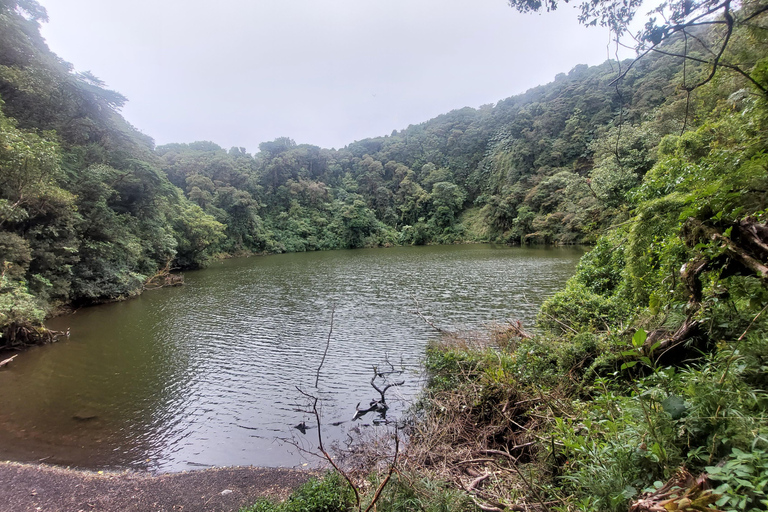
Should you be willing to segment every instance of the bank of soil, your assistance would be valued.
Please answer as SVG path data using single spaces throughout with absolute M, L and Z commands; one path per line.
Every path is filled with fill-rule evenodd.
M 310 471 L 276 468 L 255 468 L 251 467 L 217 468 L 200 471 L 158 475 L 133 472 L 90 472 L 52 466 L 5 462 L 0 464 L 0 512 L 223 512 L 236 511 L 263 496 L 283 500 L 293 490 L 316 474 Z

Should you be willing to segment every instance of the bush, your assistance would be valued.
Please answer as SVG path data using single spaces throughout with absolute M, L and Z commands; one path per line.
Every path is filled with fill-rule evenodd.
M 284 503 L 276 503 L 267 499 L 261 499 L 249 507 L 244 508 L 239 512 L 344 512 L 350 509 L 354 502 L 354 493 L 342 476 L 334 472 L 328 472 L 323 479 L 311 479 L 293 492 Z
M 605 296 L 594 292 L 575 279 L 571 279 L 567 284 L 565 289 L 557 293 L 543 304 L 537 319 L 539 325 L 548 331 L 568 337 L 587 331 L 602 331 L 607 330 L 623 321 L 630 316 L 632 309 L 624 299 L 618 296 Z
M 749 512 L 765 511 L 768 507 L 768 452 L 760 448 L 753 448 L 750 453 L 734 448 L 730 457 L 721 465 L 706 467 L 707 471 L 711 479 L 722 482 L 714 491 L 723 496 L 715 504 L 729 511 L 733 510 Z
M 377 503 L 376 510 L 383 512 L 411 512 L 415 511 L 430 512 L 463 512 L 477 509 L 466 494 L 444 483 L 412 474 L 401 473 L 394 475 L 386 487 Z

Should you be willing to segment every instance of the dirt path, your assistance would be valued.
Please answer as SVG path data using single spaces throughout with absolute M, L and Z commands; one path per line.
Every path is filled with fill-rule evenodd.
M 223 468 L 155 476 L 145 473 L 100 473 L 81 471 L 45 465 L 35 465 L 6 462 L 0 464 L 0 512 L 224 512 L 237 511 L 241 507 L 252 503 L 261 496 L 283 499 L 294 489 L 315 474 L 309 471 L 245 467 Z

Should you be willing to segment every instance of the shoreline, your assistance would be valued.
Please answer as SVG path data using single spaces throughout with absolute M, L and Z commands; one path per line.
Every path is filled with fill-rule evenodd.
M 236 512 L 262 496 L 283 501 L 296 488 L 312 477 L 320 475 L 319 471 L 281 468 L 260 468 L 249 466 L 212 468 L 176 473 L 154 474 L 142 471 L 90 471 L 39 463 L 26 463 L 2 461 L 0 465 L 0 512 L 76 512 L 94 510 L 102 512 L 137 512 L 151 510 L 155 512 Z

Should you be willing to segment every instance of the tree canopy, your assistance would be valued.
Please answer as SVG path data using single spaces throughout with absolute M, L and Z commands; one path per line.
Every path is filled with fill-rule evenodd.
M 358 141 L 336 151 L 299 143 L 287 136 L 260 143 L 256 154 L 203 141 L 154 147 L 153 141 L 130 126 L 118 113 L 126 99 L 89 72 L 78 72 L 49 51 L 38 31 L 45 12 L 33 1 L 0 0 L 0 255 L 4 270 L 1 292 L 32 320 L 60 305 L 94 303 L 140 293 L 146 280 L 162 269 L 203 267 L 213 256 L 466 241 L 509 243 L 592 243 L 611 226 L 630 220 L 636 191 L 659 160 L 658 148 L 666 136 L 699 129 L 716 105 L 741 106 L 762 81 L 766 41 L 755 32 L 762 22 L 756 4 L 745 5 L 733 15 L 751 22 L 734 25 L 725 56 L 736 56 L 743 73 L 719 74 L 693 95 L 683 86 L 694 73 L 709 73 L 711 62 L 679 58 L 691 48 L 684 34 L 669 38 L 638 62 L 623 62 L 620 82 L 613 60 L 592 68 L 581 64 L 548 84 L 484 107 L 458 109 L 387 135 Z M 721 44 L 723 23 L 698 26 L 691 36 L 701 47 Z M 523 6 L 527 10 L 556 8 L 553 2 Z M 4 326 L 24 316 L 15 313 L 0 322 Z
M 635 20 L 643 0 L 584 0 L 576 7 L 580 10 L 579 21 L 588 26 L 601 26 L 609 28 L 613 34 L 617 45 L 635 48 L 639 57 L 655 51 L 705 66 L 691 77 L 684 74 L 681 87 L 689 91 L 712 80 L 719 68 L 740 74 L 764 94 L 768 95 L 768 76 L 765 71 L 766 61 L 757 66 L 744 62 L 734 43 L 735 32 L 742 28 L 752 32 L 758 38 L 763 37 L 766 29 L 765 14 L 768 9 L 768 3 L 764 0 L 748 0 L 740 3 L 729 0 L 678 0 L 661 2 L 646 13 L 643 28 L 636 33 L 630 33 L 630 24 Z M 558 0 L 508 0 L 509 5 L 521 12 L 535 12 L 555 10 L 559 4 Z M 685 41 L 682 47 L 671 48 L 664 44 L 681 38 Z

